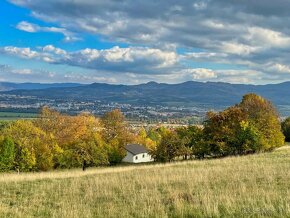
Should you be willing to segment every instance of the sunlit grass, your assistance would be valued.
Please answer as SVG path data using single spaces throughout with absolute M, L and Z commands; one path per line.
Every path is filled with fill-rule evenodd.
M 0 217 L 116 217 L 290 217 L 290 147 L 283 147 L 271 153 L 211 160 L 182 162 L 162 165 L 139 165 L 109 168 L 98 168 L 90 169 L 84 172 L 80 170 L 70 170 L 41 173 L 28 173 L 18 174 L 14 173 L 0 174 Z

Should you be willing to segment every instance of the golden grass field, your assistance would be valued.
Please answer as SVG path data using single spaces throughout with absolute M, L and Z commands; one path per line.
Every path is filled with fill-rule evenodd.
M 111 217 L 252 217 L 290 217 L 290 146 L 285 146 L 271 153 L 260 154 L 240 157 L 232 157 L 220 159 L 152 165 L 139 165 L 110 168 L 99 168 L 89 169 L 84 172 L 80 170 L 70 170 L 39 173 L 7 174 L 0 174 L 0 217 Z

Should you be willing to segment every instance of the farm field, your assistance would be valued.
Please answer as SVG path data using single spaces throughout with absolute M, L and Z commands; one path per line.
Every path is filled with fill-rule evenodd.
M 0 112 L 0 121 L 8 121 L 12 120 L 10 121 L 21 119 L 34 119 L 38 116 L 37 115 L 36 113 L 24 113 L 8 112 Z
M 0 174 L 0 217 L 143 217 L 290 217 L 290 146 L 285 146 L 270 153 L 258 154 L 254 155 L 211 160 L 180 162 L 176 163 L 149 165 L 140 165 L 105 168 L 91 168 L 84 172 L 78 169 L 38 173 L 23 173 L 19 174 L 13 173 Z

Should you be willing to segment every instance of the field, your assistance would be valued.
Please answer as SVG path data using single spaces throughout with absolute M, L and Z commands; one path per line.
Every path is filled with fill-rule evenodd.
M 0 112 L 0 121 L 9 121 L 21 119 L 33 119 L 37 117 L 37 114 L 35 113 L 25 113 L 9 112 Z
M 87 169 L 84 173 L 80 170 L 72 170 L 41 173 L 5 174 L 0 174 L 0 217 L 290 217 L 290 147 L 286 146 L 271 153 L 211 160 L 182 162 L 169 164 L 127 166 L 121 167 Z

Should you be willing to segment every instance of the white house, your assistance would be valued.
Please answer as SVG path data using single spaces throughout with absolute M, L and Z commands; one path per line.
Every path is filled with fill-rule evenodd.
M 134 163 L 141 163 L 150 162 L 154 161 L 154 160 L 148 152 L 148 151 L 144 146 L 136 144 L 129 144 L 125 146 L 125 150 L 127 151 L 127 154 L 123 160 L 123 162 Z

